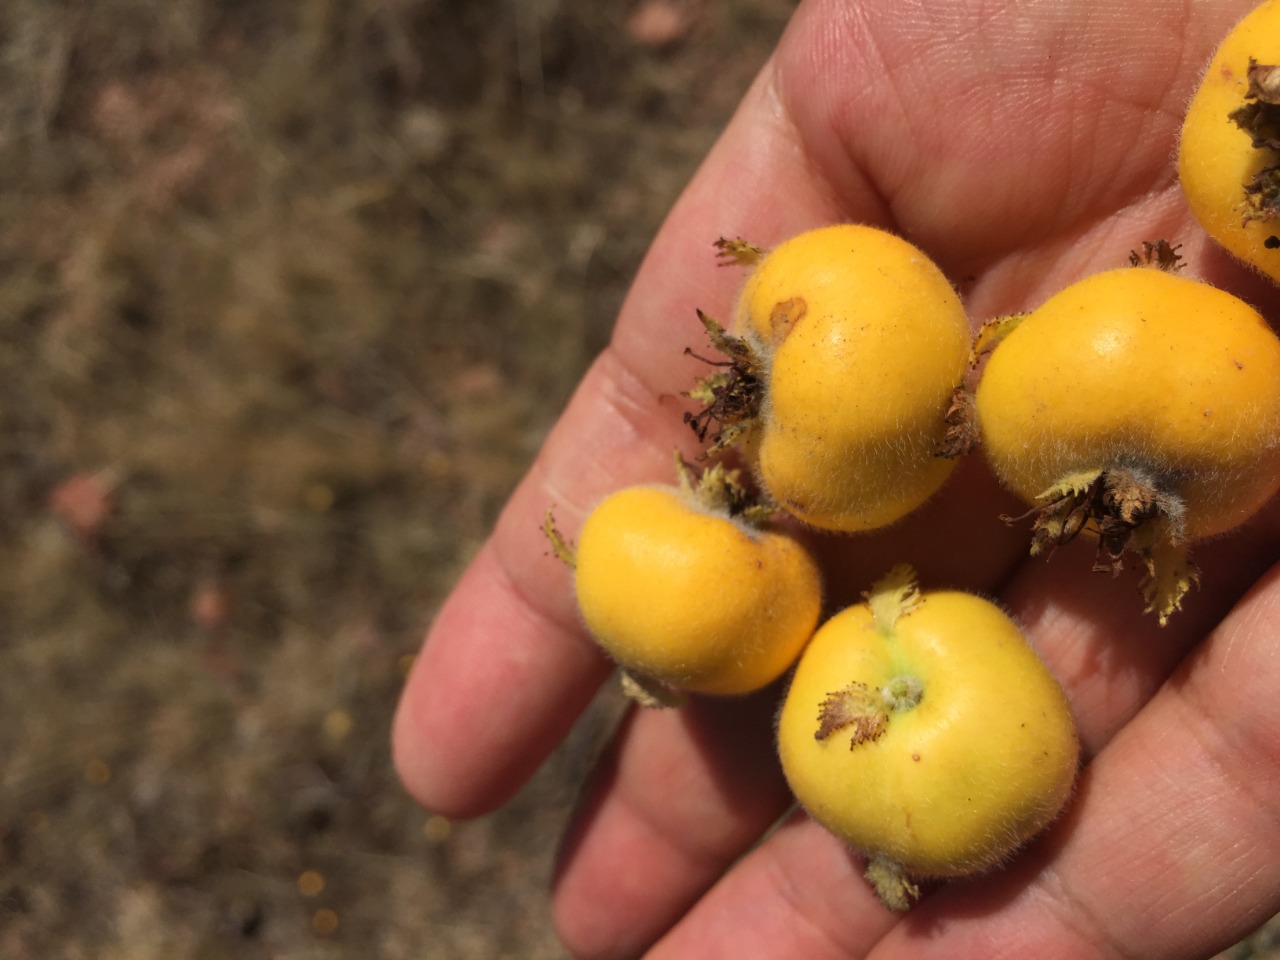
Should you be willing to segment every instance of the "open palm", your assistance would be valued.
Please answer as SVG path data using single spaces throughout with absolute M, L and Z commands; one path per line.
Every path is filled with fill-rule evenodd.
M 504 802 L 566 733 L 611 668 L 580 627 L 566 570 L 547 554 L 539 526 L 549 504 L 569 535 L 603 493 L 634 482 L 670 479 L 671 449 L 697 452 L 678 397 L 702 371 L 681 350 L 706 347 L 694 309 L 727 315 L 741 272 L 716 266 L 711 241 L 733 235 L 767 246 L 819 224 L 853 220 L 889 228 L 921 247 L 950 275 L 975 319 L 1032 307 L 1074 279 L 1127 262 L 1129 251 L 1157 238 L 1180 244 L 1188 275 L 1210 280 L 1276 317 L 1280 294 L 1218 253 L 1191 220 L 1177 187 L 1173 159 L 1181 113 L 1208 55 L 1249 3 L 983 2 L 805 0 L 760 78 L 656 238 L 622 310 L 611 345 L 593 366 L 490 538 L 441 611 L 405 690 L 393 735 L 398 768 L 408 788 L 427 807 L 453 817 L 481 814 Z M 1088 762 L 1069 813 L 1006 870 L 938 888 L 904 918 L 885 911 L 862 880 L 859 860 L 798 811 L 760 840 L 790 805 L 770 737 L 778 691 L 731 701 L 697 699 L 679 711 L 632 711 L 600 766 L 571 828 L 553 896 L 564 942 L 582 956 L 830 958 L 1203 957 L 1234 941 L 1280 908 L 1280 566 L 1280 509 L 1197 551 L 1203 582 L 1165 629 L 1143 613 L 1135 578 L 1093 574 L 1088 544 L 1067 545 L 1048 561 L 1026 557 L 1026 532 L 997 519 L 1019 509 L 972 456 L 922 511 L 884 533 L 819 539 L 832 606 L 847 602 L 894 562 L 911 560 L 926 586 L 961 586 L 997 596 L 1018 619 L 1071 696 Z

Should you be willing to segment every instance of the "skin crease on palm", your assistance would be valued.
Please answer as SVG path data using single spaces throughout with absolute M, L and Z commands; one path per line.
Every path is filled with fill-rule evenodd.
M 1215 250 L 1192 221 L 1177 188 L 1173 161 L 1181 115 L 1205 61 L 1249 3 L 968 2 L 810 0 L 799 7 L 775 54 L 658 234 L 623 307 L 611 345 L 592 367 L 494 531 L 441 610 L 405 688 L 392 739 L 404 785 L 428 808 L 452 817 L 476 816 L 503 804 L 564 735 L 611 670 L 580 627 L 567 571 L 548 554 L 538 528 L 549 504 L 570 536 L 597 498 L 627 483 L 669 479 L 671 448 L 697 455 L 678 397 L 701 371 L 681 350 L 704 347 L 694 308 L 727 318 L 742 272 L 716 266 L 710 242 L 723 234 L 769 245 L 815 225 L 857 220 L 897 231 L 930 254 L 959 287 L 974 320 L 1034 306 L 1074 279 L 1120 264 L 1146 239 L 1182 243 L 1186 275 L 1209 280 L 1280 317 L 1280 293 Z M 913 561 L 925 586 L 962 586 L 995 595 L 1021 622 L 1070 695 L 1088 760 L 1068 813 L 1003 871 L 936 887 L 905 917 L 887 913 L 861 879 L 861 861 L 797 811 L 759 842 L 790 804 L 770 738 L 778 691 L 669 711 L 632 711 L 594 774 L 568 832 L 552 894 L 556 922 L 568 949 L 582 957 L 741 958 L 1200 958 L 1235 942 L 1280 909 L 1280 565 L 1280 513 L 1274 504 L 1245 528 L 1196 549 L 1203 582 L 1164 630 L 1142 612 L 1134 575 L 1092 574 L 1089 544 L 1071 543 L 1047 560 L 1026 558 L 1026 529 L 1004 526 L 997 517 L 1021 510 L 971 457 L 923 511 L 883 533 L 819 540 L 833 608 L 849 601 L 895 561 Z

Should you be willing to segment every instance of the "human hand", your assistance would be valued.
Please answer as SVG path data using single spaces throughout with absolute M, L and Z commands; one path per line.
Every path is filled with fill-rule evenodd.
M 630 483 L 669 479 L 672 448 L 697 455 L 677 398 L 703 370 L 681 350 L 703 346 L 694 308 L 726 316 L 742 274 L 716 266 L 710 241 L 724 234 L 768 246 L 818 224 L 854 220 L 893 229 L 925 250 L 960 287 L 974 320 L 1031 307 L 1078 277 L 1121 264 L 1146 239 L 1181 243 L 1186 275 L 1208 279 L 1276 317 L 1280 293 L 1217 252 L 1189 216 L 1177 185 L 1172 159 L 1183 108 L 1212 49 L 1250 3 L 950 3 L 805 0 L 765 70 L 659 233 L 623 307 L 611 345 L 595 363 L 486 543 L 442 609 L 405 688 L 394 731 L 396 762 L 406 786 L 427 807 L 451 817 L 475 816 L 503 803 L 562 738 L 611 668 L 580 627 L 566 570 L 548 555 L 539 526 L 549 505 L 568 534 L 604 493 Z M 698 698 L 682 710 L 631 712 L 592 780 L 568 836 L 553 895 L 557 923 L 568 948 L 585 957 L 718 957 L 818 958 L 1205 957 L 1280 910 L 1280 651 L 1280 511 L 1275 504 L 1245 528 L 1196 550 L 1203 580 L 1164 629 L 1143 613 L 1134 586 L 1092 572 L 1088 543 L 1066 545 L 1049 561 L 1027 557 L 1027 531 L 996 519 L 1021 510 L 972 456 L 920 513 L 884 532 L 858 537 L 818 537 L 832 606 L 850 601 L 893 562 L 911 560 L 926 586 L 959 586 L 995 595 L 1019 620 L 1072 699 L 1088 764 L 1067 815 L 1004 871 L 939 887 L 904 917 L 886 912 L 862 879 L 859 860 L 799 812 L 759 841 L 790 803 L 770 736 L 778 691 L 725 702 Z

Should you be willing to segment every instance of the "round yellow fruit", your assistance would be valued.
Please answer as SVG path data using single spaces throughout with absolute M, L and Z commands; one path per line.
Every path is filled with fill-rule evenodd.
M 1209 235 L 1232 254 L 1280 282 L 1280 199 L 1273 191 L 1280 187 L 1280 154 L 1271 146 L 1256 146 L 1252 127 L 1263 131 L 1280 118 L 1280 107 L 1267 103 L 1265 74 L 1256 72 L 1280 64 L 1280 2 L 1271 0 L 1255 8 L 1226 37 L 1214 55 L 1189 106 L 1182 129 L 1178 155 L 1179 179 L 1190 209 Z M 1251 61 L 1255 63 L 1254 78 L 1263 78 L 1264 90 L 1250 86 Z
M 754 451 L 762 484 L 785 510 L 814 527 L 838 531 L 862 531 L 890 524 L 916 509 L 940 487 L 955 464 L 937 455 L 947 428 L 945 415 L 964 374 L 971 333 L 965 309 L 946 277 L 921 251 L 895 235 L 867 226 L 847 224 L 818 229 L 795 237 L 762 256 L 744 287 L 735 315 L 735 331 L 761 355 L 764 387 Z
M 995 345 L 976 389 L 975 406 L 985 456 L 1000 480 L 1034 507 L 1032 553 L 1045 551 L 1085 530 L 1098 539 L 1097 568 L 1119 570 L 1127 554 L 1135 554 L 1147 566 L 1142 588 L 1150 611 L 1164 624 L 1199 576 L 1189 557 L 1189 543 L 1230 530 L 1259 510 L 1280 488 L 1280 341 L 1257 312 L 1239 299 L 1206 284 L 1149 267 L 1134 267 L 1097 274 L 1064 289 L 1027 315 L 1008 319 L 1011 330 Z
M 665 486 L 639 486 L 622 489 L 605 498 L 589 515 L 576 542 L 575 586 L 579 608 L 588 628 L 602 648 L 630 673 L 681 691 L 714 694 L 743 694 L 766 686 L 791 666 L 817 625 L 821 602 L 821 579 L 816 565 L 802 545 L 783 533 L 761 529 L 700 502 L 694 491 Z
M 977 596 L 951 591 L 918 593 L 911 570 L 898 567 L 870 591 L 867 601 L 836 614 L 819 629 L 801 657 L 779 718 L 778 741 L 783 770 L 796 797 L 813 818 L 870 859 L 868 874 L 889 906 L 904 908 L 912 891 L 909 877 L 952 877 L 981 871 L 996 865 L 1055 818 L 1068 799 L 1077 770 L 1079 748 L 1071 711 L 1060 686 L 1011 620 L 997 606 Z
M 1141 266 L 1104 272 L 1067 287 L 1021 319 L 991 354 L 975 393 L 984 453 L 1001 480 L 1030 503 L 1070 474 L 1124 466 L 1147 475 L 1163 494 L 1179 502 L 1179 538 L 1192 540 L 1224 532 L 1244 521 L 1280 489 L 1280 341 L 1254 308 L 1213 286 Z

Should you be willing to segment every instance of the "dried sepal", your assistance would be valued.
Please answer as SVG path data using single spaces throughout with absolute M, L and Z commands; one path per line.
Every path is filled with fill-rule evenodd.
M 744 481 L 742 470 L 728 467 L 722 460 L 700 470 L 689 464 L 677 450 L 674 455 L 678 485 L 684 493 L 704 509 L 741 520 L 753 526 L 763 526 L 778 512 L 778 507 L 763 490 Z
M 758 420 L 763 394 L 761 378 L 761 362 L 756 350 L 744 339 L 732 335 L 712 317 L 698 309 L 697 315 L 712 344 L 727 359 L 713 360 L 700 356 L 687 347 L 684 354 L 693 356 L 718 369 L 701 379 L 683 395 L 702 404 L 698 411 L 686 411 L 683 418 L 702 442 L 711 437 L 712 443 L 707 455 L 712 455 L 741 442 Z
M 687 694 L 657 680 L 623 668 L 619 673 L 619 682 L 622 690 L 626 697 L 640 706 L 655 709 L 679 708 L 689 703 Z
M 1155 613 L 1163 626 L 1199 577 L 1189 559 L 1184 541 L 1185 508 L 1182 500 L 1145 472 L 1130 468 L 1083 470 L 1066 475 L 1036 498 L 1041 504 L 1019 517 L 1003 517 L 1004 522 L 1013 523 L 1032 517 L 1031 555 L 1048 553 L 1068 542 L 1087 529 L 1098 538 L 1093 570 L 1117 575 L 1124 567 L 1127 555 L 1135 555 L 1148 568 L 1141 587 L 1147 602 L 1147 612 Z
M 1247 99 L 1255 100 L 1268 105 L 1280 105 L 1280 66 L 1261 64 L 1254 58 L 1250 58 L 1246 74 L 1248 87 L 1245 95 Z
M 1241 224 L 1257 221 L 1269 221 L 1280 217 L 1280 164 L 1271 164 L 1260 169 L 1244 186 L 1245 201 Z
M 560 532 L 554 518 L 553 509 L 549 507 L 545 515 L 542 527 L 542 531 L 549 543 L 552 555 L 571 569 L 576 569 L 576 550 L 571 542 Z
M 867 864 L 864 875 L 883 904 L 892 911 L 901 913 L 910 909 L 912 903 L 920 898 L 921 892 L 918 886 L 908 878 L 900 864 L 881 855 L 871 857 Z
M 886 634 L 892 633 L 899 619 L 919 606 L 922 601 L 915 570 L 910 564 L 902 563 L 895 566 L 872 585 L 871 589 L 863 594 L 877 629 Z
M 983 357 L 989 353 L 1021 323 L 1028 314 L 1022 313 L 1014 313 L 995 317 L 987 320 L 979 328 L 972 342 L 969 357 L 969 367 L 976 367 Z
M 820 705 L 815 739 L 824 740 L 838 732 L 847 732 L 850 736 L 850 749 L 879 738 L 887 728 L 890 711 L 882 693 L 861 682 L 853 682 L 842 689 L 829 693 Z
M 1142 242 L 1142 251 L 1132 250 L 1129 255 L 1129 264 L 1134 267 L 1150 266 L 1171 273 L 1178 273 L 1184 267 L 1183 258 L 1179 252 L 1181 244 L 1174 245 L 1163 239 Z
M 1041 504 L 1021 516 L 1005 516 L 1001 518 L 1009 525 L 1032 517 L 1031 556 L 1038 556 L 1072 540 L 1084 527 L 1090 517 L 1090 506 L 1097 494 L 1103 471 L 1098 469 L 1068 474 L 1035 498 Z
M 956 386 L 944 415 L 945 431 L 936 451 L 936 455 L 948 459 L 955 459 L 969 454 L 980 443 L 980 429 L 977 417 L 975 395 L 965 385 Z
M 1272 156 L 1244 185 L 1243 225 L 1256 220 L 1267 221 L 1280 217 L 1280 158 L 1275 155 L 1280 149 L 1280 66 L 1259 63 L 1251 57 L 1247 70 L 1248 88 L 1245 95 L 1247 103 L 1229 113 L 1228 118 L 1250 137 L 1253 148 L 1271 152 Z
M 715 318 L 698 308 L 696 314 L 713 347 L 728 358 L 730 362 L 738 360 L 755 362 L 757 353 L 746 341 L 729 333 Z
M 720 371 L 701 378 L 690 390 L 686 391 L 683 395 L 706 406 L 714 405 L 731 385 L 733 374 L 728 371 Z
M 741 238 L 732 238 L 720 237 L 714 243 L 720 265 L 753 266 L 763 259 L 766 254 L 766 250 Z
M 1155 614 L 1161 626 L 1165 626 L 1173 613 L 1180 610 L 1183 598 L 1199 581 L 1199 570 L 1190 558 L 1187 544 L 1158 541 L 1142 552 L 1142 557 L 1146 570 L 1140 585 L 1146 604 L 1144 612 Z

